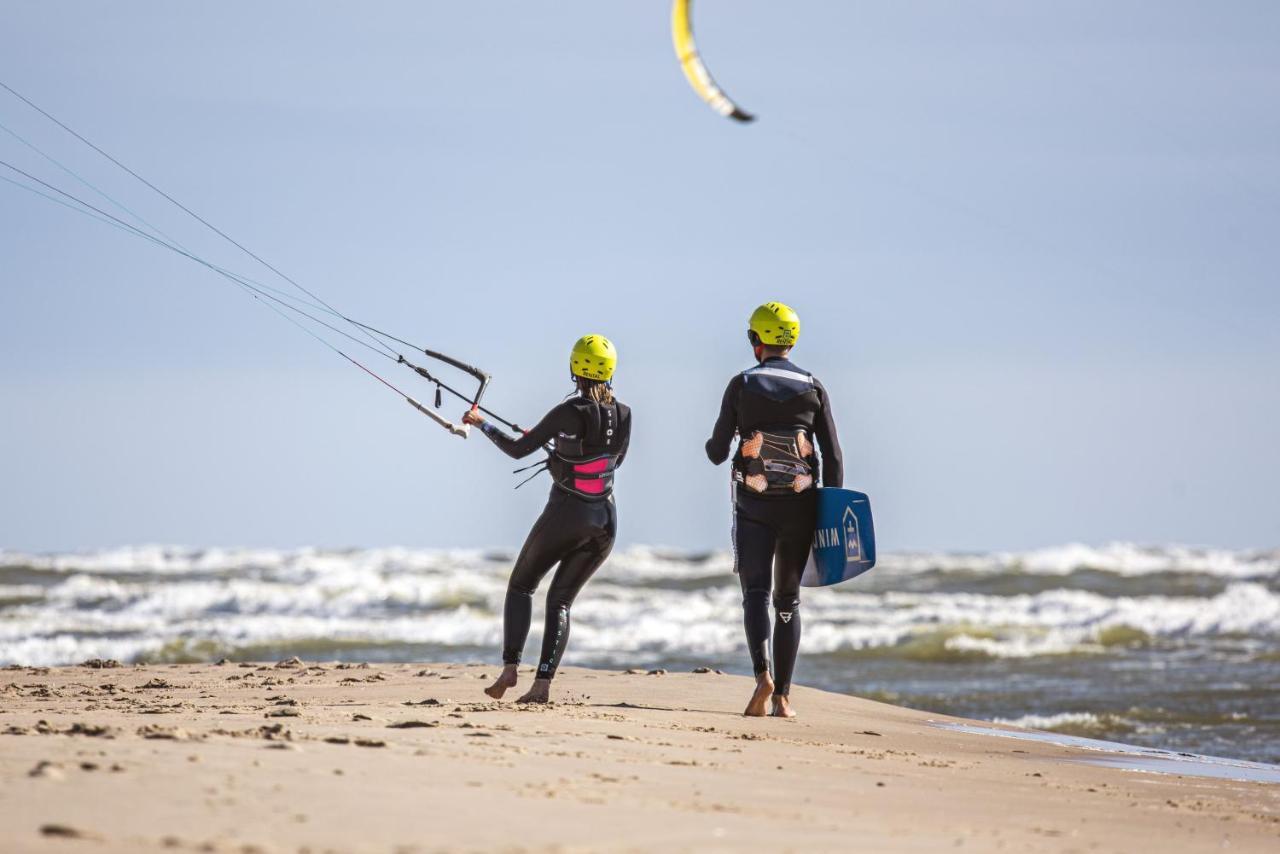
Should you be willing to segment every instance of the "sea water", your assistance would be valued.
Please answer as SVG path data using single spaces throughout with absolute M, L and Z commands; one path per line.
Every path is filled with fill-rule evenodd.
M 802 590 L 803 642 L 797 682 L 944 713 L 1132 744 L 1273 763 L 1280 757 L 1280 550 L 1249 552 L 1117 544 L 1099 548 L 1070 546 L 1018 553 L 903 553 L 882 555 L 877 569 L 841 586 Z M 74 554 L 29 554 L 0 550 L 0 664 L 62 665 L 94 658 L 164 662 L 284 658 L 390 661 L 498 661 L 503 595 L 513 556 L 507 553 L 389 548 L 349 550 L 192 549 L 150 546 Z M 689 554 L 633 546 L 614 552 L 575 604 L 567 665 L 680 669 L 704 666 L 749 673 L 741 625 L 740 593 L 728 553 Z M 537 620 L 526 659 L 537 658 Z

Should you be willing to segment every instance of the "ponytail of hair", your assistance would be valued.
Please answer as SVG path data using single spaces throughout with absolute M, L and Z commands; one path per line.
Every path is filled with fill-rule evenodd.
M 577 378 L 578 387 L 583 396 L 601 405 L 610 405 L 614 403 L 614 396 L 610 383 L 590 380 L 582 378 Z

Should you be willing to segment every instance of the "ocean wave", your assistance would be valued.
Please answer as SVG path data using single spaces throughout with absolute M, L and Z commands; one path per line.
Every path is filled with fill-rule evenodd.
M 989 719 L 994 723 L 1079 737 L 1108 739 L 1138 737 L 1147 742 L 1165 740 L 1170 732 L 1191 729 L 1201 732 L 1215 732 L 1220 739 L 1233 731 L 1243 733 L 1256 733 L 1258 727 L 1274 727 L 1270 721 L 1255 719 L 1245 712 L 1183 708 L 1173 711 L 1162 708 L 1131 707 L 1121 712 L 1104 711 L 1098 712 L 1070 711 L 1046 714 L 1032 713 L 1009 717 L 996 716 Z
M 1028 714 L 1013 718 L 992 718 L 994 723 L 1002 724 L 1030 729 L 1087 737 L 1113 736 L 1134 732 L 1138 727 L 1133 721 L 1123 716 L 1105 713 L 1099 714 L 1088 712 L 1064 712 L 1048 715 Z
M 510 566 L 510 554 L 478 549 L 435 550 L 396 547 L 336 550 L 308 548 L 290 550 L 217 548 L 201 549 L 155 545 L 145 545 L 76 553 L 40 554 L 0 549 L 0 569 L 19 568 L 35 572 L 170 576 L 268 573 L 300 579 L 370 572 L 419 572 L 462 567 Z M 951 573 L 984 576 L 1006 574 L 1060 576 L 1089 571 L 1132 577 L 1170 573 L 1200 575 L 1231 580 L 1280 579 L 1280 550 L 1230 550 L 1183 546 L 1142 546 L 1123 542 L 1097 547 L 1075 544 L 1025 551 L 1003 551 L 973 554 L 941 552 L 881 552 L 877 575 Z M 732 569 L 732 555 L 727 551 L 684 553 L 659 547 L 633 546 L 615 551 L 608 564 L 609 572 L 636 582 L 719 578 Z
M 148 547 L 100 553 L 92 560 L 68 556 L 46 557 L 51 576 L 42 583 L 0 583 L 0 662 L 52 664 L 94 657 L 135 659 L 167 655 L 166 650 L 202 650 L 208 655 L 292 644 L 335 650 L 361 644 L 437 646 L 447 648 L 496 647 L 510 558 L 482 551 L 368 550 L 182 550 Z M 883 656 L 942 663 L 987 659 L 1099 654 L 1147 644 L 1230 637 L 1250 638 L 1270 651 L 1280 636 L 1280 593 L 1252 581 L 1231 581 L 1214 596 L 1105 596 L 1092 591 L 1064 588 L 1017 595 L 946 591 L 864 591 L 855 584 L 804 591 L 805 653 L 814 655 Z M 739 653 L 741 645 L 741 594 L 725 558 L 717 554 L 677 560 L 654 549 L 627 549 L 604 565 L 574 609 L 574 655 L 585 661 L 616 663 L 647 657 L 722 657 Z
M 882 566 L 902 573 L 947 572 L 982 574 L 1023 573 L 1033 575 L 1063 575 L 1088 570 L 1124 576 L 1139 576 L 1166 573 L 1198 574 L 1231 579 L 1260 579 L 1280 576 L 1280 549 L 1239 551 L 1178 545 L 1164 546 L 1142 546 L 1129 543 L 1113 543 L 1102 547 L 1073 544 L 1027 551 L 968 554 L 929 552 L 904 552 L 885 555 Z
M 271 573 L 317 575 L 340 575 L 347 571 L 359 573 L 372 570 L 418 572 L 469 564 L 509 563 L 508 556 L 479 550 L 443 550 L 398 548 L 329 550 L 310 548 L 287 550 L 276 549 L 192 548 L 156 545 L 143 545 L 74 553 L 37 554 L 0 549 L 0 568 L 18 568 L 65 573 L 73 572 L 100 575 L 163 575 L 167 576 Z

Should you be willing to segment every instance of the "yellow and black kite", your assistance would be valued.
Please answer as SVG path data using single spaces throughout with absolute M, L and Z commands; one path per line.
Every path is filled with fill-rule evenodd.
M 755 117 L 740 108 L 718 86 L 703 63 L 694 41 L 691 19 L 692 0 L 675 0 L 672 11 L 672 39 L 683 71 L 690 84 L 700 97 L 719 114 L 745 123 L 753 121 Z

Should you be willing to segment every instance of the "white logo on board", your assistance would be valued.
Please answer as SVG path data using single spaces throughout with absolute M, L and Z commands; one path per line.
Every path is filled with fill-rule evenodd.
M 846 507 L 843 517 L 843 527 L 845 554 L 846 562 L 854 562 L 862 559 L 861 548 L 858 526 L 858 521 L 852 507 Z

